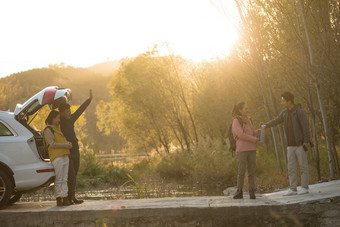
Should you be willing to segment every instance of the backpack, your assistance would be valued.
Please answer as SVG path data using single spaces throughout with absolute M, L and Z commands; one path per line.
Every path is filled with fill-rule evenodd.
M 49 155 L 48 150 L 49 145 L 45 139 L 44 135 L 42 135 L 43 139 L 43 144 L 42 157 L 45 159 L 49 159 Z M 44 129 L 49 128 L 52 132 L 54 135 L 54 131 L 52 127 L 48 126 Z
M 232 152 L 236 151 L 236 140 L 237 138 L 235 139 L 232 132 L 232 123 L 234 122 L 231 122 L 229 128 L 228 132 L 229 146 L 230 144 L 229 150 Z M 241 118 L 237 117 L 236 116 L 236 120 L 237 118 L 240 124 L 242 128 L 243 126 L 243 122 Z

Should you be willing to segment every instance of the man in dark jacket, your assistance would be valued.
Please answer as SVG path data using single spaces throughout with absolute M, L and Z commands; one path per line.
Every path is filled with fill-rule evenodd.
M 264 123 L 265 127 L 272 127 L 281 123 L 284 123 L 284 128 L 286 136 L 287 144 L 288 173 L 289 177 L 290 188 L 284 196 L 297 195 L 297 163 L 299 163 L 301 175 L 301 186 L 302 188 L 299 194 L 305 194 L 309 193 L 308 188 L 309 180 L 308 163 L 307 156 L 308 152 L 308 147 L 310 147 L 310 138 L 308 118 L 305 112 L 301 109 L 300 105 L 294 105 L 294 95 L 289 92 L 285 92 L 281 95 L 282 99 L 282 104 L 285 109 L 274 119 L 265 124 Z
M 72 114 L 71 113 L 70 105 L 67 103 L 63 103 L 59 106 L 60 118 L 60 127 L 62 132 L 68 141 L 72 142 L 72 147 L 70 150 L 69 160 L 68 183 L 68 194 L 69 200 L 73 203 L 78 204 L 83 203 L 83 200 L 79 200 L 75 198 L 76 178 L 79 169 L 80 161 L 80 157 L 78 141 L 74 129 L 74 122 L 78 119 L 88 106 L 91 102 L 92 98 L 92 90 L 90 90 L 90 95 L 88 99 Z

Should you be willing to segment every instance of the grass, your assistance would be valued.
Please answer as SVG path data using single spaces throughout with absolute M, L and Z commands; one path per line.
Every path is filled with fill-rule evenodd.
M 191 153 L 185 152 L 175 152 L 165 156 L 161 157 L 157 155 L 150 156 L 137 162 L 125 163 L 119 163 L 96 158 L 97 150 L 89 150 L 81 151 L 81 161 L 77 184 L 78 188 L 77 195 L 84 199 L 121 199 L 144 198 L 178 197 L 183 196 L 216 196 L 223 195 L 223 190 L 236 185 L 237 173 L 237 162 L 236 157 L 229 152 L 228 148 L 215 144 L 208 145 L 204 144 L 199 146 L 196 151 Z M 287 173 L 278 171 L 275 152 L 270 148 L 266 151 L 261 146 L 257 152 L 257 161 L 255 179 L 258 192 L 263 193 L 272 192 L 279 189 L 287 188 L 289 185 Z M 41 189 L 40 193 L 35 193 L 24 195 L 21 201 L 42 201 L 54 199 L 53 187 Z M 320 163 L 322 180 L 329 180 L 328 154 L 325 148 L 320 148 Z M 315 161 L 312 154 L 308 155 L 309 162 L 310 184 L 314 184 L 318 182 Z M 246 176 L 244 189 L 248 189 Z M 300 183 L 300 178 L 298 175 L 298 183 Z
M 133 178 L 130 174 L 127 174 L 127 176 L 131 179 L 135 186 L 137 191 L 138 198 L 146 198 L 147 196 L 146 183 L 143 183 L 145 184 L 141 187 Z
M 81 188 L 94 187 L 112 186 L 117 187 L 123 184 L 130 179 L 127 176 L 129 170 L 124 167 L 120 167 L 107 162 L 96 159 L 95 155 L 97 150 L 82 152 L 80 168 L 77 180 L 77 186 Z
M 231 154 L 226 147 L 212 144 L 208 145 L 200 145 L 195 152 L 175 152 L 162 157 L 155 155 L 141 161 L 122 165 L 120 164 L 96 159 L 94 151 L 81 152 L 81 168 L 78 177 L 78 186 L 83 189 L 88 187 L 101 188 L 119 187 L 129 185 L 136 188 L 136 193 L 138 198 L 145 198 L 151 193 L 158 196 L 167 195 L 175 185 L 184 185 L 197 188 L 202 189 L 199 195 L 221 195 L 224 188 L 235 186 L 237 182 L 237 163 L 236 156 Z M 288 187 L 288 177 L 286 171 L 280 172 L 277 167 L 276 154 L 271 151 L 267 152 L 264 148 L 260 148 L 257 152 L 256 183 L 258 192 L 269 192 Z M 327 152 L 320 152 L 320 164 L 322 177 L 327 179 L 329 174 Z M 310 185 L 318 182 L 313 156 L 311 154 L 309 158 L 310 178 Z M 245 179 L 245 189 L 247 189 L 247 179 Z M 148 185 L 148 192 L 146 192 L 146 185 Z

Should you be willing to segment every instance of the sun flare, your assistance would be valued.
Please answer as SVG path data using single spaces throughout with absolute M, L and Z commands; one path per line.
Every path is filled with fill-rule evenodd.
M 195 61 L 228 55 L 233 45 L 237 40 L 237 33 L 231 22 L 215 8 L 210 0 L 169 0 L 165 1 L 151 0 L 141 1 L 137 0 L 115 1 L 107 0 L 99 1 L 77 0 L 73 1 L 61 0 L 57 4 L 51 1 L 38 0 L 33 1 L 18 0 L 18 1 L 1 1 L 0 6 L 0 20 L 8 22 L 0 24 L 0 28 L 3 35 L 0 44 L 0 78 L 13 73 L 37 67 L 44 67 L 50 64 L 58 64 L 62 62 L 68 65 L 85 67 L 108 60 L 118 60 L 122 58 L 136 56 L 148 50 L 155 44 L 167 42 L 174 53 Z M 236 11 L 236 7 L 230 5 L 227 12 L 233 15 Z M 21 8 L 17 7 L 19 1 Z

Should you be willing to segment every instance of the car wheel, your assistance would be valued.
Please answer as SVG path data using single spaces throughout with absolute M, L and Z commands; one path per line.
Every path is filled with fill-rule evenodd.
M 14 193 L 9 200 L 7 204 L 10 205 L 17 202 L 18 201 L 19 201 L 23 194 L 21 193 Z
M 13 193 L 13 184 L 8 174 L 2 170 L 0 168 L 0 208 L 4 207 L 7 204 L 11 197 Z

